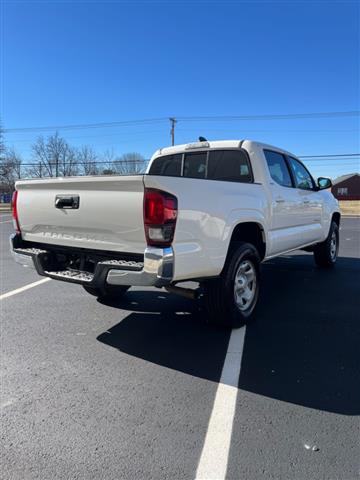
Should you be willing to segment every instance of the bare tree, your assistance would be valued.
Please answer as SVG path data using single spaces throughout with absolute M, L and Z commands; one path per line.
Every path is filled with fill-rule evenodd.
M 77 158 L 77 153 L 75 148 L 69 146 L 65 141 L 65 146 L 61 153 L 60 157 L 59 166 L 59 176 L 73 176 L 79 174 L 79 168 Z
M 124 154 L 120 157 L 115 160 L 113 165 L 115 170 L 117 174 L 125 175 L 138 174 L 143 173 L 146 167 L 146 161 L 144 157 L 140 153 L 134 152 Z
M 48 147 L 46 140 L 41 135 L 32 146 L 33 156 L 35 163 L 33 167 L 30 172 L 33 176 L 40 177 L 47 176 L 52 177 L 56 175 L 56 165 L 54 164 L 54 160 Z
M 11 164 L 13 169 L 13 175 L 16 180 L 21 179 L 22 175 L 22 159 L 20 155 L 14 148 L 15 147 L 10 147 L 12 148 L 7 149 L 5 155 L 7 162 Z
M 32 147 L 35 164 L 30 172 L 34 176 L 40 177 L 45 176 L 51 177 L 58 176 L 66 176 L 75 175 L 78 171 L 77 166 L 76 153 L 74 149 L 70 147 L 66 140 L 59 136 L 57 132 L 46 139 L 40 136 Z
M 101 173 L 105 175 L 112 175 L 116 173 L 116 171 L 114 167 L 115 157 L 116 159 L 115 153 L 113 149 L 108 149 L 103 153 L 102 158 L 102 166 Z
M 2 124 L 0 124 L 0 162 L 4 161 L 5 153 L 6 148 L 5 147 L 4 136 Z
M 2 125 L 0 123 L 0 193 L 4 191 L 4 190 L 8 190 L 8 184 L 7 180 L 8 174 L 8 166 L 6 165 L 5 158 L 5 145 L 3 131 Z
M 21 178 L 21 168 L 22 160 L 19 154 L 15 150 L 14 148 L 6 148 L 4 138 L 2 125 L 0 123 L 0 183 L 1 191 L 6 191 L 6 193 L 11 193 L 14 188 L 15 181 Z
M 78 165 L 82 167 L 82 173 L 85 175 L 95 175 L 99 174 L 99 169 L 97 165 L 97 156 L 94 150 L 89 146 L 82 146 L 76 153 L 77 161 Z
M 0 172 L 0 182 L 7 191 L 11 192 L 14 188 L 15 181 L 21 178 L 21 168 L 22 160 L 20 156 L 13 148 L 9 149 L 5 149 L 1 159 Z

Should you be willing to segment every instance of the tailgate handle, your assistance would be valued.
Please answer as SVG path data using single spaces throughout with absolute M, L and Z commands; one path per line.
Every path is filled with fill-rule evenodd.
M 72 196 L 66 195 L 56 195 L 55 200 L 55 207 L 59 209 L 78 209 L 80 200 L 79 195 L 70 195 Z

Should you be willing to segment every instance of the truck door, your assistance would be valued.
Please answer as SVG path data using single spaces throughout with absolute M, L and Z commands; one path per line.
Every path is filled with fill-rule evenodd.
M 292 172 L 295 185 L 295 189 L 300 199 L 302 207 L 302 214 L 304 227 L 302 233 L 303 238 L 305 243 L 317 242 L 323 239 L 323 232 L 321 220 L 322 219 L 323 205 L 322 195 L 317 191 L 314 180 L 306 168 L 301 162 L 293 157 L 288 157 L 288 161 Z
M 263 150 L 270 175 L 270 180 L 269 184 L 270 190 L 270 210 L 269 233 L 269 242 L 268 255 L 273 255 L 296 248 L 304 244 L 302 236 L 303 221 L 303 204 L 298 192 L 294 185 L 287 161 L 283 154 L 270 150 Z

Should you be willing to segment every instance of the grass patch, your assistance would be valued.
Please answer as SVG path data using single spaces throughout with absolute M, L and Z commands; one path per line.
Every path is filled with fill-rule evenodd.
M 356 200 L 350 201 L 344 200 L 346 201 L 339 201 L 339 205 L 341 210 L 342 215 L 356 215 L 360 216 L 360 200 Z

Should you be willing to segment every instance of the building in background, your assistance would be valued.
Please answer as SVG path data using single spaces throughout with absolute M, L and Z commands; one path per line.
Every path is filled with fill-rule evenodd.
M 339 177 L 333 181 L 333 185 L 331 190 L 336 199 L 343 201 L 348 200 L 360 200 L 360 173 L 354 173 L 352 174 L 344 175 Z

